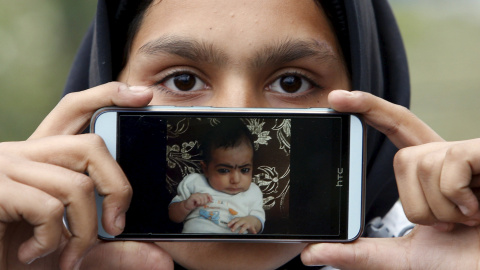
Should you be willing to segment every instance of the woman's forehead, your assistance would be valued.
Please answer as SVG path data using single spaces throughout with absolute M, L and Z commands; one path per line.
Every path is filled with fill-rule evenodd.
M 323 47 L 331 47 L 335 54 L 339 53 L 335 36 L 323 11 L 314 1 L 306 0 L 264 0 L 260 1 L 216 0 L 189 1 L 169 0 L 162 0 L 154 3 L 148 10 L 145 15 L 141 26 L 132 45 L 133 54 L 146 44 L 166 37 L 179 36 L 185 39 L 213 44 L 217 47 L 223 47 L 225 51 L 235 51 L 238 55 L 249 53 L 249 49 L 253 51 L 281 41 L 290 40 L 302 40 L 319 44 Z

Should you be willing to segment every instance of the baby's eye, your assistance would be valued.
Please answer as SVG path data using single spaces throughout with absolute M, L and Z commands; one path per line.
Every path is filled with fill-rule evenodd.
M 162 84 L 166 87 L 172 90 L 177 91 L 192 91 L 206 89 L 208 85 L 196 76 L 190 73 L 182 72 L 184 73 L 177 73 L 169 76 L 159 83 Z
M 250 172 L 250 168 L 242 168 L 241 171 L 241 173 L 245 174 Z
M 221 174 L 225 174 L 230 172 L 231 171 L 225 168 L 221 168 L 216 171 Z
M 308 80 L 299 75 L 283 75 L 277 79 L 270 85 L 268 86 L 269 90 L 270 90 L 282 93 L 300 93 L 305 91 L 308 90 L 313 87 L 313 84 Z

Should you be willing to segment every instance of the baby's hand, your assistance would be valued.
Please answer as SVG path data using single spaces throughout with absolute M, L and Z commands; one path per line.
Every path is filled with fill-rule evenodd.
M 185 199 L 184 205 L 186 209 L 190 211 L 198 207 L 203 206 L 213 201 L 213 199 L 211 195 L 206 193 L 193 193 L 186 201 Z
M 406 215 L 412 222 L 427 225 L 433 225 L 441 230 L 449 230 L 453 228 L 453 223 L 461 223 L 471 226 L 480 225 L 480 215 L 477 191 L 480 186 L 480 139 L 467 141 L 432 143 L 403 149 L 396 155 L 394 164 L 400 196 Z
M 228 226 L 231 230 L 233 232 L 237 231 L 237 229 L 240 229 L 238 233 L 243 234 L 246 230 L 250 233 L 252 234 L 256 234 L 260 231 L 261 227 L 261 223 L 259 219 L 253 216 L 245 216 L 247 217 L 236 218 L 229 222 Z

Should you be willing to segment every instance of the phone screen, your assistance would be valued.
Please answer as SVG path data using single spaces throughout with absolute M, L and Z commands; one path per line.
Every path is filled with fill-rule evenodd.
M 350 115 L 287 115 L 277 116 L 207 113 L 193 115 L 163 112 L 148 113 L 142 112 L 119 112 L 117 119 L 116 159 L 124 171 L 133 188 L 133 198 L 126 216 L 126 226 L 124 232 L 115 238 L 183 238 L 188 239 L 203 238 L 288 239 L 346 239 L 348 230 L 348 208 Z M 182 180 L 192 174 L 202 174 L 201 138 L 208 135 L 209 130 L 228 118 L 238 118 L 252 134 L 254 148 L 252 172 L 252 182 L 260 189 L 262 206 L 265 214 L 261 232 L 256 234 L 214 233 L 182 233 L 184 224 L 170 221 L 168 210 L 173 198 L 178 195 L 178 187 Z M 218 222 L 210 211 L 210 222 Z M 234 216 L 224 217 L 231 220 Z

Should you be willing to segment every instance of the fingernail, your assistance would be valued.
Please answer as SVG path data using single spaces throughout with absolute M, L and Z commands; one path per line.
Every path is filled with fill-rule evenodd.
M 120 90 L 118 91 L 123 91 L 138 92 L 142 92 L 149 88 L 146 86 L 130 86 L 126 84 L 121 84 L 118 89 Z
M 352 96 L 354 95 L 351 91 L 345 90 L 336 90 L 336 92 L 341 93 L 343 95 L 348 96 Z
M 73 269 L 76 270 L 80 270 L 81 264 L 83 260 L 83 258 L 80 259 L 76 262 L 75 263 Z
M 35 261 L 41 258 L 45 257 L 55 251 L 53 250 L 50 251 L 39 256 L 32 259 L 31 260 L 26 262 L 26 264 L 30 265 L 31 264 Z
M 120 214 L 115 220 L 115 227 L 122 231 L 124 230 L 124 226 L 125 226 L 124 222 L 125 218 L 125 214 Z
M 27 265 L 29 265 L 33 263 L 35 261 L 41 257 L 41 256 L 37 257 L 36 257 L 32 259 L 31 260 L 26 262 Z
M 129 90 L 135 92 L 142 92 L 148 89 L 148 87 L 146 86 L 129 86 Z
M 463 214 L 466 216 L 470 216 L 471 215 L 470 211 L 467 207 L 463 205 L 460 205 L 458 206 L 460 210 L 462 213 Z

